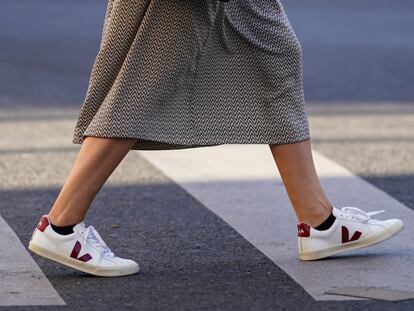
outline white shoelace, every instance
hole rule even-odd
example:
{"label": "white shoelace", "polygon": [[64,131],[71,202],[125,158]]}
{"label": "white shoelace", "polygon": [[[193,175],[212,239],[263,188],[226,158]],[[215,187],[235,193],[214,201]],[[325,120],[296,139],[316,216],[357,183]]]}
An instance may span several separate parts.
{"label": "white shoelace", "polygon": [[350,219],[355,220],[362,222],[370,222],[372,223],[377,222],[379,221],[375,219],[371,219],[371,216],[384,212],[386,210],[373,211],[367,212],[357,207],[347,206],[343,207],[342,207],[340,211],[341,215],[345,217]]}
{"label": "white shoelace", "polygon": [[106,257],[112,257],[116,256],[114,254],[103,240],[99,234],[96,230],[92,225],[86,227],[84,223],[82,221],[81,226],[82,230],[84,233],[84,243],[88,243],[92,245],[96,248],[101,251],[103,256]]}

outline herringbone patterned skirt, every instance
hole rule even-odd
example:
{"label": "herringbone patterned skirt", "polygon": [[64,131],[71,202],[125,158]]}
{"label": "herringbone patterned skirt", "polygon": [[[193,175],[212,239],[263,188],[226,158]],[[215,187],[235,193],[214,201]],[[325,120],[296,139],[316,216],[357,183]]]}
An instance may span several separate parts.
{"label": "herringbone patterned skirt", "polygon": [[109,0],[104,21],[101,44],[92,69],[88,89],[74,130],[73,143],[81,144],[86,136],[121,138],[136,138],[137,142],[132,149],[151,150],[176,149],[227,144],[282,144],[298,142],[308,139],[310,135],[302,83],[302,48],[279,0],[233,0],[226,2],[211,0]]}

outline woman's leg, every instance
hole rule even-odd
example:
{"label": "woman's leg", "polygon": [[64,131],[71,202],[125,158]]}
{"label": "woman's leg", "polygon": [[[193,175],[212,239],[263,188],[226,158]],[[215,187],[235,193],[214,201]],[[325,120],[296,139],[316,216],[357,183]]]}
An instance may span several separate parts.
{"label": "woman's leg", "polygon": [[307,222],[310,226],[315,227],[322,223],[330,214],[332,210],[332,204],[330,203],[323,190],[316,172],[311,151],[310,139],[299,143],[275,145],[270,144],[269,146],[281,176],[287,192],[299,222]]}
{"label": "woman's leg", "polygon": [[133,139],[115,138],[117,139],[87,136],[81,146],[79,153],[67,178],[63,186],[48,215],[50,220],[54,225],[61,226],[76,224],[83,220],[95,196],[108,178],[135,143],[137,139]]}

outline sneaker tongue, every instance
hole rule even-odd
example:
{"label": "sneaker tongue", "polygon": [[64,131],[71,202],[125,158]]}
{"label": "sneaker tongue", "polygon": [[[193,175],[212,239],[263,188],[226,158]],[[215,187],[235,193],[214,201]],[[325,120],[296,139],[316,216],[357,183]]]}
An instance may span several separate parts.
{"label": "sneaker tongue", "polygon": [[332,214],[336,217],[340,215],[340,210],[334,206],[333,205],[333,209]]}
{"label": "sneaker tongue", "polygon": [[81,223],[76,224],[73,228],[74,231],[81,231],[86,229],[86,227],[84,221],[79,222]]}

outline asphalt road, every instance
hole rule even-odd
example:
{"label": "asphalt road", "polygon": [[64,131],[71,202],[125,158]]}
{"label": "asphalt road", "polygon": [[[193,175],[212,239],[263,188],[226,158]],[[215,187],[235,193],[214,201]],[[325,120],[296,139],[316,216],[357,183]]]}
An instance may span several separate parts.
{"label": "asphalt road", "polygon": [[[414,17],[414,2],[407,0],[397,0],[392,2],[384,0],[344,1],[337,0],[323,1],[288,0],[283,3],[303,47],[305,94],[308,101],[362,101],[366,102],[387,101],[405,101],[412,102],[414,98],[414,73],[412,69],[414,65]],[[0,23],[0,105],[71,105],[78,106],[84,97],[92,64],[99,45],[100,35],[106,2],[94,0],[64,0],[60,1],[44,0],[1,0]]]}
{"label": "asphalt road", "polygon": [[[191,195],[134,151],[130,154],[109,183],[96,198],[88,218],[120,255],[133,257],[142,264],[142,273],[137,276],[109,280],[90,277],[34,256],[35,261],[67,304],[63,307],[49,306],[41,309],[87,310],[104,309],[177,310],[352,310],[413,310],[414,302],[348,301],[326,302],[316,301],[284,271]],[[313,148],[389,194],[414,210],[414,72],[414,2],[406,0],[320,1],[290,0],[283,3],[303,47],[305,97],[308,103],[313,138]],[[25,245],[41,213],[46,212],[56,196],[79,147],[70,144],[71,127],[86,91],[91,67],[98,48],[106,1],[85,0],[39,1],[27,0],[0,0],[0,127],[3,134],[0,138],[0,213]],[[37,310],[39,307],[18,306],[2,307],[6,310]]]}

